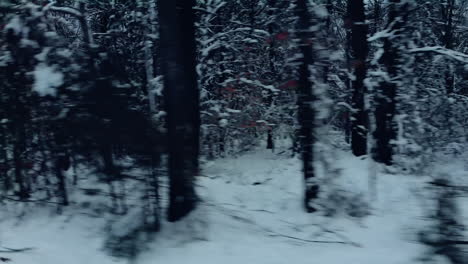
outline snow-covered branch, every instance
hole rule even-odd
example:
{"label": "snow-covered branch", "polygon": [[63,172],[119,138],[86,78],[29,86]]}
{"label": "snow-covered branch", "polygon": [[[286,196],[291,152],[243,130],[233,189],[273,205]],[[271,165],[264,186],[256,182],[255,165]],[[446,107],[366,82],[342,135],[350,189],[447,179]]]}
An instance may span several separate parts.
{"label": "snow-covered branch", "polygon": [[439,46],[427,46],[429,47],[414,48],[409,50],[409,52],[414,53],[430,52],[446,56],[457,61],[464,63],[468,63],[468,54],[466,54],[453,50],[449,49]]}
{"label": "snow-covered branch", "polygon": [[79,18],[83,17],[83,14],[79,11],[73,8],[67,7],[63,7],[51,6],[47,8],[49,10],[62,13],[65,14],[73,16],[77,18]]}

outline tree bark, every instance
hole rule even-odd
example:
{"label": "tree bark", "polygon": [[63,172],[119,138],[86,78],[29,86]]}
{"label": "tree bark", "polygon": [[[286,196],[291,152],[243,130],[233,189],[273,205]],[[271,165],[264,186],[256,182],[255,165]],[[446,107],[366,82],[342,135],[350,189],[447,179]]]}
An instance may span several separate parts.
{"label": "tree bark", "polygon": [[401,4],[401,0],[391,0],[389,7],[389,27],[396,36],[391,39],[385,38],[383,48],[384,52],[381,59],[388,75],[390,79],[382,81],[377,89],[375,114],[376,126],[374,133],[375,142],[374,159],[378,162],[388,165],[392,165],[393,161],[393,147],[392,140],[395,140],[397,135],[397,127],[394,120],[396,112],[396,106],[397,84],[392,79],[396,78],[398,74],[398,66],[400,54],[399,49],[400,40],[399,36],[403,27],[403,18],[398,14],[402,11]]}
{"label": "tree bark", "polygon": [[274,142],[272,133],[272,129],[269,129],[267,132],[267,149],[272,149],[270,150],[274,151]]}
{"label": "tree bark", "polygon": [[[153,117],[156,112],[156,99],[154,91],[153,79],[156,77],[154,73],[154,55],[153,53],[154,49],[154,45],[153,36],[149,37],[145,41],[145,45],[144,49],[145,53],[145,64],[146,82],[148,97],[149,106],[149,110],[151,117],[151,121],[153,121]],[[146,20],[148,24],[147,34],[155,35],[156,29],[156,9],[156,5],[155,0],[149,0],[148,3],[149,10],[149,14]]]}
{"label": "tree bark", "polygon": [[352,151],[355,156],[361,156],[367,154],[367,142],[368,118],[365,106],[365,96],[367,92],[364,83],[367,72],[367,66],[368,46],[367,39],[368,27],[365,23],[366,20],[365,15],[364,0],[348,0],[348,14],[351,25],[350,39],[351,55],[352,56],[351,67],[355,77],[352,81],[352,88],[353,92],[352,99],[353,112],[351,116],[352,131],[351,132],[351,145]]}
{"label": "tree bark", "polygon": [[198,173],[199,137],[200,130],[199,95],[197,86],[196,65],[196,48],[194,27],[195,17],[193,9],[195,0],[159,0],[160,33],[161,41],[161,54],[163,58],[163,64],[165,107],[167,115],[170,189],[169,206],[167,214],[168,221],[177,221],[187,215],[195,208],[197,199],[193,182],[195,177]]}
{"label": "tree bark", "polygon": [[314,184],[315,174],[313,163],[314,157],[314,147],[315,139],[313,135],[316,118],[316,112],[311,105],[316,99],[313,92],[313,85],[310,79],[311,75],[309,68],[313,63],[313,51],[312,42],[314,41],[312,32],[310,32],[311,22],[311,17],[308,11],[306,0],[297,0],[296,5],[296,14],[298,17],[298,33],[300,50],[303,56],[300,60],[299,77],[299,86],[297,103],[298,107],[299,134],[300,150],[302,156],[303,168],[303,173],[305,184],[304,207],[307,212],[312,212],[317,211],[313,205],[313,200],[317,198],[319,189],[318,185]]}
{"label": "tree bark", "polygon": [[[440,3],[444,21],[445,25],[444,26],[444,33],[442,39],[443,45],[448,49],[453,49],[453,39],[454,29],[453,20],[455,4],[455,0],[449,0],[445,3]],[[446,93],[451,95],[454,91],[455,81],[453,69],[449,63],[445,72],[445,79]]]}

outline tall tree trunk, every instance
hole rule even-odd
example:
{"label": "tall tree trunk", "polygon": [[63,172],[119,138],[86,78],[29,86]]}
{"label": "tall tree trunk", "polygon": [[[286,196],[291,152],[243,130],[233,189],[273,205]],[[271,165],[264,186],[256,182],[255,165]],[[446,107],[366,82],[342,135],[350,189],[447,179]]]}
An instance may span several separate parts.
{"label": "tall tree trunk", "polygon": [[169,221],[177,221],[184,217],[195,208],[197,199],[193,184],[194,178],[198,173],[199,138],[200,128],[199,97],[196,72],[196,48],[194,28],[195,17],[193,9],[196,0],[159,0],[159,7],[161,48],[163,59],[163,65],[165,105],[167,116],[170,188],[169,207],[167,215]]}
{"label": "tall tree trunk", "polygon": [[314,183],[315,177],[315,173],[313,164],[314,156],[314,147],[315,139],[313,135],[316,117],[316,111],[312,108],[312,104],[316,99],[313,92],[313,85],[310,79],[311,75],[309,68],[313,63],[313,49],[312,45],[313,39],[313,35],[310,31],[311,23],[311,17],[308,11],[306,0],[297,0],[295,13],[298,17],[298,33],[300,49],[303,56],[300,60],[299,77],[299,86],[297,102],[298,106],[299,137],[300,147],[300,151],[302,156],[303,166],[303,173],[305,184],[304,206],[307,212],[312,212],[316,211],[313,205],[313,201],[318,195],[319,187]]}
{"label": "tall tree trunk", "polygon": [[[444,34],[442,38],[443,45],[448,49],[453,49],[453,36],[454,32],[453,20],[455,4],[455,0],[449,0],[444,3],[440,3],[443,15],[445,25],[444,26]],[[454,91],[454,84],[455,86],[453,67],[449,64],[447,64],[447,68],[445,72],[445,79],[446,93],[451,95]]]}
{"label": "tall tree trunk", "polygon": [[351,33],[350,42],[352,60],[351,61],[351,67],[355,77],[352,82],[352,87],[353,91],[352,100],[353,112],[351,118],[352,129],[351,136],[351,146],[353,154],[357,156],[361,156],[367,154],[367,142],[368,118],[365,106],[365,101],[366,89],[364,82],[367,72],[367,66],[368,46],[367,39],[368,27],[365,23],[366,20],[365,15],[364,0],[348,0],[348,14],[351,25]]}
{"label": "tall tree trunk", "polygon": [[[148,230],[155,231],[159,231],[160,227],[160,206],[159,183],[159,179],[161,163],[161,157],[160,155],[162,151],[161,147],[158,141],[160,138],[160,133],[154,129],[155,127],[155,123],[154,115],[157,111],[156,96],[151,90],[154,89],[154,85],[151,85],[151,80],[154,76],[154,54],[152,54],[153,48],[146,46],[145,56],[147,60],[145,65],[146,69],[148,84],[149,108],[151,125],[148,134],[148,138],[151,143],[148,147],[150,156],[150,172],[145,179],[146,189],[145,187],[146,194],[143,203],[145,207],[146,218],[145,221]],[[156,27],[156,0],[151,0],[149,3],[149,8],[151,8],[149,20],[151,21],[151,31],[154,35]],[[155,44],[151,41],[151,47]]]}
{"label": "tall tree trunk", "polygon": [[394,119],[396,112],[396,105],[397,85],[394,80],[398,74],[398,67],[400,54],[399,50],[400,40],[399,36],[403,27],[403,17],[399,13],[403,10],[401,0],[391,0],[389,7],[389,17],[388,26],[390,30],[395,35],[392,39],[385,38],[383,48],[384,52],[381,58],[382,63],[385,68],[389,78],[381,82],[377,90],[376,98],[375,117],[376,127],[374,133],[375,142],[374,159],[378,162],[388,165],[393,164],[393,147],[392,140],[395,140],[397,135],[397,127]]}
{"label": "tall tree trunk", "polygon": [[24,106],[24,103],[19,99],[21,98],[20,91],[15,91],[14,102],[15,107],[14,108],[15,113],[13,113],[13,131],[14,135],[13,142],[13,159],[15,171],[15,180],[18,186],[17,193],[19,198],[24,200],[30,197],[30,187],[28,177],[25,173],[25,169],[24,166],[26,162],[25,159],[27,147],[26,146],[26,130],[25,123],[29,120],[26,113],[27,111]]}
{"label": "tall tree trunk", "polygon": [[153,117],[156,112],[156,99],[154,91],[154,83],[153,79],[156,77],[154,73],[154,45],[153,36],[156,32],[156,5],[155,0],[148,1],[149,13],[147,17],[146,22],[149,24],[147,30],[147,35],[151,34],[151,37],[147,37],[145,41],[145,67],[147,91],[148,95],[149,107],[151,118],[153,121]]}

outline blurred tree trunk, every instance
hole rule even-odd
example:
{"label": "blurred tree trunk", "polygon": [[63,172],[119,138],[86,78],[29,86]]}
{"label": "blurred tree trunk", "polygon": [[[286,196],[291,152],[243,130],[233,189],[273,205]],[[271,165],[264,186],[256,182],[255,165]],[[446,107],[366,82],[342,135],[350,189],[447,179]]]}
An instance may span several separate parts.
{"label": "blurred tree trunk", "polygon": [[167,216],[169,221],[177,221],[187,215],[195,208],[197,199],[193,183],[195,177],[198,173],[199,137],[200,124],[199,99],[196,71],[196,48],[194,27],[195,17],[193,9],[195,0],[175,0],[171,1],[159,0],[160,33],[161,41],[161,54],[163,58],[162,70],[164,77],[164,86],[165,106],[167,117],[170,189],[169,206]]}
{"label": "blurred tree trunk", "polygon": [[349,40],[350,41],[351,55],[351,69],[354,75],[354,79],[352,81],[352,88],[353,92],[352,97],[352,102],[353,112],[351,116],[351,122],[352,126],[351,130],[351,146],[353,154],[357,156],[361,156],[367,154],[367,142],[368,118],[365,106],[365,101],[366,89],[364,82],[367,72],[367,66],[368,46],[367,39],[368,27],[366,23],[364,0],[348,0],[348,17],[351,28]]}
{"label": "blurred tree trunk", "polygon": [[[444,33],[442,37],[442,42],[444,46],[448,49],[453,49],[454,25],[454,18],[455,0],[447,0],[440,4],[441,12],[444,25]],[[445,80],[446,90],[447,94],[452,94],[454,91],[455,81],[453,68],[451,64],[448,64],[445,73]]]}
{"label": "blurred tree trunk", "polygon": [[274,142],[272,133],[272,129],[268,129],[267,134],[267,149],[272,149],[270,150],[274,151]]}
{"label": "blurred tree trunk", "polygon": [[395,35],[391,38],[384,38],[383,51],[381,61],[388,75],[388,79],[381,82],[377,90],[375,101],[376,105],[375,112],[376,127],[374,133],[375,142],[374,159],[378,162],[388,165],[393,164],[393,147],[392,140],[395,140],[397,135],[397,129],[394,118],[396,114],[396,105],[397,85],[393,79],[398,76],[399,58],[400,54],[399,50],[401,29],[402,31],[404,18],[400,14],[403,10],[401,0],[391,0],[389,5],[388,22],[387,28]]}
{"label": "blurred tree trunk", "polygon": [[313,64],[313,49],[312,44],[314,40],[312,32],[310,30],[311,26],[311,17],[308,10],[306,0],[297,0],[296,7],[296,14],[298,17],[298,33],[300,50],[303,56],[300,60],[299,77],[299,86],[297,102],[298,106],[299,137],[300,147],[300,151],[302,156],[303,166],[303,173],[305,184],[304,206],[307,212],[312,212],[316,211],[313,205],[313,200],[317,198],[319,187],[314,183],[315,175],[313,163],[314,159],[314,149],[315,139],[313,134],[315,129],[316,113],[311,104],[316,100],[313,91],[313,83],[310,81],[311,73],[308,67]]}

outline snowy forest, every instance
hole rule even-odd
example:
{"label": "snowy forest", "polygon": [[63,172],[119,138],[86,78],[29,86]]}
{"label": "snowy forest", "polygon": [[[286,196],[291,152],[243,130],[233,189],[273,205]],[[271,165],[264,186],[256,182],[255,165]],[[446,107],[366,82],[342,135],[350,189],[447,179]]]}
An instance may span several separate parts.
{"label": "snowy forest", "polygon": [[468,73],[468,0],[0,0],[0,263],[37,264],[183,263],[328,264],[406,264],[411,263],[468,264]]}

